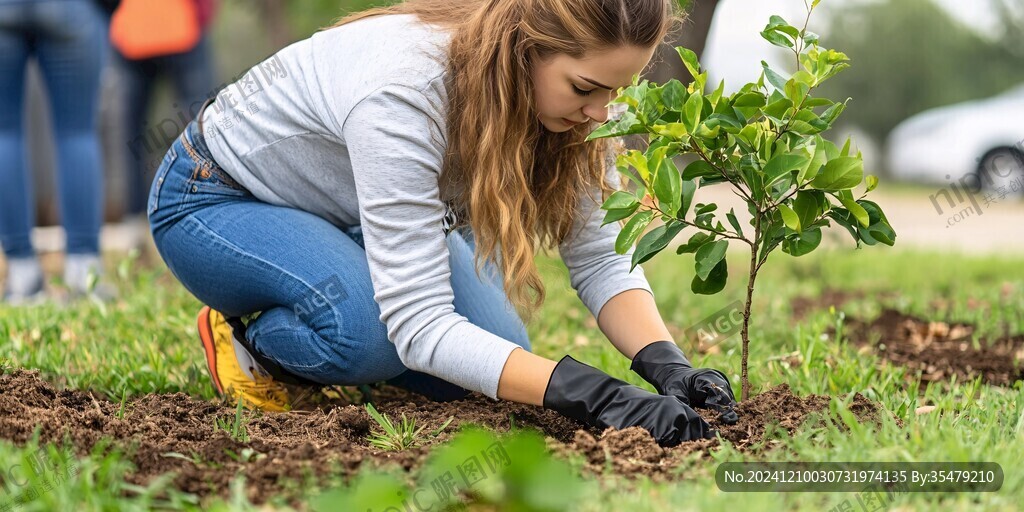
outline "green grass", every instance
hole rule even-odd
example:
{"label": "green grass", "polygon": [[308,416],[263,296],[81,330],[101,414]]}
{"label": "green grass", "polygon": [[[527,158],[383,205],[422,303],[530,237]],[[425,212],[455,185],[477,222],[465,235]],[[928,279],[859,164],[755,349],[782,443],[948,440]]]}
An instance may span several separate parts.
{"label": "green grass", "polygon": [[[995,493],[912,493],[898,496],[889,510],[1017,510],[1024,499],[1024,476],[1016,467],[1024,457],[1024,382],[1006,388],[955,380],[923,386],[906,385],[904,378],[917,382],[904,368],[881,363],[873,356],[822,336],[828,327],[841,327],[844,316],[872,317],[883,307],[876,294],[897,292],[887,305],[933,320],[977,323],[980,338],[1001,333],[1004,327],[1015,333],[1024,332],[1024,258],[983,257],[881,248],[820,250],[797,259],[776,252],[762,269],[755,292],[750,338],[750,379],[754,392],[785,382],[798,394],[819,393],[835,395],[836,424],[800,430],[791,437],[776,433],[769,461],[992,461],[1004,469],[1003,487]],[[118,403],[142,394],[180,391],[202,398],[213,398],[193,323],[200,304],[184,290],[161,264],[151,269],[130,258],[115,263],[123,300],[107,306],[86,302],[64,309],[49,305],[17,309],[0,306],[0,354],[13,366],[40,369],[44,378],[61,386],[93,390]],[[640,508],[647,510],[700,510],[741,509],[828,511],[850,500],[853,510],[860,510],[855,493],[726,493],[718,490],[713,478],[719,462],[743,461],[746,457],[728,446],[714,453],[714,460],[690,459],[674,483],[628,482],[612,476],[587,480],[575,510],[588,511]],[[556,258],[537,257],[547,284],[548,302],[529,329],[534,352],[556,360],[566,353],[641,387],[654,390],[628,369],[630,363],[608,342],[568,284],[566,269]],[[121,476],[131,464],[117,451],[77,459],[82,472],[67,483],[27,504],[23,510],[57,510],[85,502],[85,509],[193,509],[199,506],[193,497],[173,490],[164,479],[144,489],[125,484]],[[678,332],[744,295],[746,254],[730,253],[731,280],[722,294],[696,297],[688,289],[693,273],[692,258],[666,251],[644,265],[663,317]],[[800,323],[791,321],[791,298],[816,294],[826,288],[864,291],[867,295],[834,312],[816,311]],[[856,391],[876,401],[905,421],[904,428],[886,420],[877,428],[843,421],[841,399]],[[726,372],[739,390],[740,343],[738,334],[722,342],[716,356],[687,351],[695,365],[716,367]],[[0,467],[9,468],[33,450],[0,441]],[[244,480],[237,480],[232,498],[202,505],[229,510],[245,510]],[[799,351],[804,363],[792,368],[777,356]],[[918,417],[913,410],[922,405],[937,405],[935,412]],[[304,482],[296,482],[299,495],[314,495]]]}

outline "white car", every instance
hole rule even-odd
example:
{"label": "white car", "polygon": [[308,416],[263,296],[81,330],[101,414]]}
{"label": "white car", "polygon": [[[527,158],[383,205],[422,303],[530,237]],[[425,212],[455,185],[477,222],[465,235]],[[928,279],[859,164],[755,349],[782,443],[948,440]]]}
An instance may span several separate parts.
{"label": "white car", "polygon": [[1024,86],[1018,86],[995,97],[927,110],[909,118],[892,130],[887,141],[887,167],[894,177],[903,180],[943,185],[958,184],[975,192],[980,189],[1024,197]]}

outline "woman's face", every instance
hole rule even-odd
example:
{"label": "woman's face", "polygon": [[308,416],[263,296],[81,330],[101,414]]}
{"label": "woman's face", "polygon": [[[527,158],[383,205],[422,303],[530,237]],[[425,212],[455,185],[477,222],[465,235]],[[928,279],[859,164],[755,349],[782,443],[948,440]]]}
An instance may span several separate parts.
{"label": "woman's face", "polygon": [[587,54],[580,60],[564,54],[557,54],[546,62],[534,65],[531,71],[535,93],[534,100],[538,113],[538,118],[545,128],[552,132],[564,132],[574,127],[568,122],[582,122],[588,119],[601,123],[608,119],[608,103],[615,98],[617,89],[631,85],[633,75],[641,73],[649,63],[657,47],[645,48],[628,46]]}

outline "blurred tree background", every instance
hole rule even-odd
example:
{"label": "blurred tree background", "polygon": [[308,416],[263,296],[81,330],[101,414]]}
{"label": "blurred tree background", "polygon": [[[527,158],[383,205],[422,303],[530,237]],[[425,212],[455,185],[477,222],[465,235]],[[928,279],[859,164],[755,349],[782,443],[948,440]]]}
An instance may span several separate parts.
{"label": "blurred tree background", "polygon": [[1024,2],[1020,0],[973,0],[981,4],[989,1],[998,14],[998,28],[984,32],[964,24],[931,0],[885,0],[868,2],[822,2],[827,9],[828,28],[822,29],[822,45],[845,52],[851,59],[852,67],[822,87],[820,94],[830,98],[854,98],[841,118],[844,123],[855,125],[882,143],[892,128],[908,117],[930,108],[996,95],[1024,81]]}

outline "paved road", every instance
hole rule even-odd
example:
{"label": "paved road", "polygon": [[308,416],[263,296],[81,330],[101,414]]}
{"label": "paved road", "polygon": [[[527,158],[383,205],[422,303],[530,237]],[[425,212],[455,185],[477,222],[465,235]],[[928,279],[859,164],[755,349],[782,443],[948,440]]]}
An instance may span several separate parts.
{"label": "paved road", "polygon": [[[988,203],[981,194],[974,196],[975,202],[961,191],[962,201],[958,201],[954,191],[937,188],[918,192],[903,190],[893,193],[884,192],[884,183],[866,196],[880,205],[898,235],[895,248],[923,248],[966,253],[1002,253],[1024,255],[1024,200],[1010,196],[1001,199],[997,194]],[[722,184],[698,190],[696,198],[698,202],[717,202],[720,211],[727,211],[733,206],[741,223],[745,227],[749,216],[743,202],[729,191],[728,185]],[[845,230],[833,223],[833,228],[825,230],[826,235],[823,243],[853,245],[853,240]],[[947,193],[953,204],[946,199]]]}

